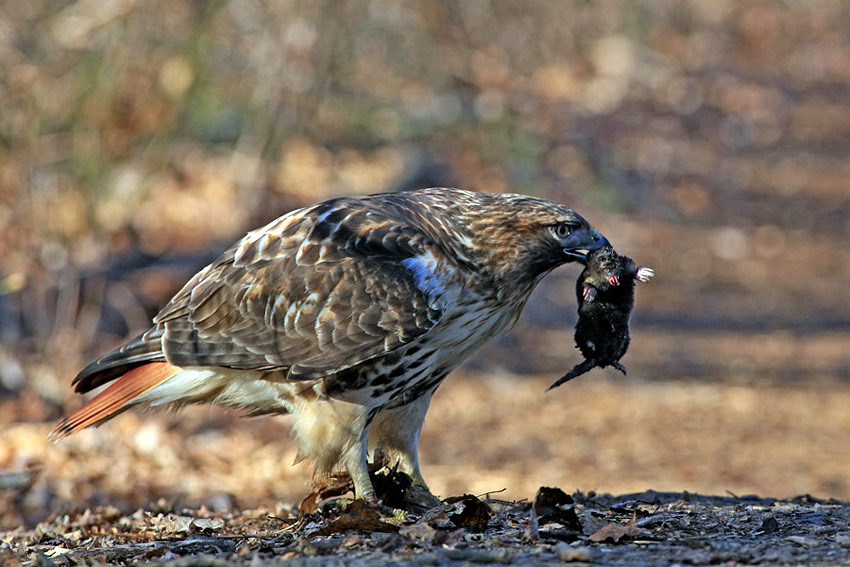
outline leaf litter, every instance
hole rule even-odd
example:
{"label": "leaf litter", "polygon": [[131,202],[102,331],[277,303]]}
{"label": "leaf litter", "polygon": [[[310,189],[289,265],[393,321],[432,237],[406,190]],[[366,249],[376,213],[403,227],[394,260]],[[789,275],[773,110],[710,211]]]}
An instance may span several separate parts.
{"label": "leaf litter", "polygon": [[166,502],[127,514],[107,505],[55,516],[31,528],[0,533],[0,565],[57,566],[86,564],[129,565],[261,565],[282,563],[329,567],[345,557],[347,565],[432,565],[578,563],[609,565],[726,564],[730,565],[788,563],[827,565],[850,561],[850,506],[843,502],[805,497],[788,500],[730,496],[719,497],[650,491],[620,496],[577,492],[569,494],[558,488],[540,487],[533,501],[509,501],[465,495],[448,498],[424,512],[415,504],[401,510],[342,497],[327,498],[313,512],[301,513],[294,507],[281,518],[280,507],[213,513],[205,508],[172,510]]}

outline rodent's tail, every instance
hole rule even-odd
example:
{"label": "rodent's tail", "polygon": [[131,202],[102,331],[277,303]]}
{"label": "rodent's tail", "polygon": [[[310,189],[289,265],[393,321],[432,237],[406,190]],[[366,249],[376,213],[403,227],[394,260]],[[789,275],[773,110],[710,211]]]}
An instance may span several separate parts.
{"label": "rodent's tail", "polygon": [[589,371],[597,365],[595,359],[587,359],[577,365],[565,375],[551,385],[547,388],[547,392]]}

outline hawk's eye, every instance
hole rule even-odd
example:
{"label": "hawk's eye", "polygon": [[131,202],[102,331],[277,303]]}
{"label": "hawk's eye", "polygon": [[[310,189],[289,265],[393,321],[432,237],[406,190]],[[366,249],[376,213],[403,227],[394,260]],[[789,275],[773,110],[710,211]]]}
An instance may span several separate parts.
{"label": "hawk's eye", "polygon": [[570,236],[573,228],[569,225],[564,223],[560,223],[551,227],[553,234],[559,239],[564,239]]}

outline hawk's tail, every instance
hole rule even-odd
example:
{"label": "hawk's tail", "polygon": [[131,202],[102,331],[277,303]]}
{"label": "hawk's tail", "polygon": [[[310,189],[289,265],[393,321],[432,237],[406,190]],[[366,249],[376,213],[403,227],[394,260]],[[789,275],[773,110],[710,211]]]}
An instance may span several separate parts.
{"label": "hawk's tail", "polygon": [[57,442],[67,436],[81,429],[99,424],[119,414],[130,407],[136,399],[182,370],[166,362],[152,362],[134,368],[128,371],[80,408],[59,422],[49,436],[50,442]]}
{"label": "hawk's tail", "polygon": [[81,370],[72,383],[75,387],[75,392],[84,393],[125,375],[135,368],[141,367],[153,362],[166,362],[162,344],[163,328],[155,327],[93,362]]}
{"label": "hawk's tail", "polygon": [[573,379],[587,372],[596,366],[597,366],[595,359],[587,359],[577,365],[565,375],[551,385],[545,390],[548,391],[557,387],[568,381]]}

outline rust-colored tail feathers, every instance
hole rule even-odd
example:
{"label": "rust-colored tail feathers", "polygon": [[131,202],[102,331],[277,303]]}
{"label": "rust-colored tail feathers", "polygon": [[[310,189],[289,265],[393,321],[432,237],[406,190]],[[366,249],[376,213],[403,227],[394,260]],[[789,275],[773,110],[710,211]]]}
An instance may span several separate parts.
{"label": "rust-colored tail feathers", "polygon": [[153,362],[134,368],[116,380],[104,390],[70,415],[61,420],[49,435],[49,440],[54,443],[79,430],[88,427],[97,425],[120,413],[129,407],[135,399],[180,371],[180,368],[165,362]]}

